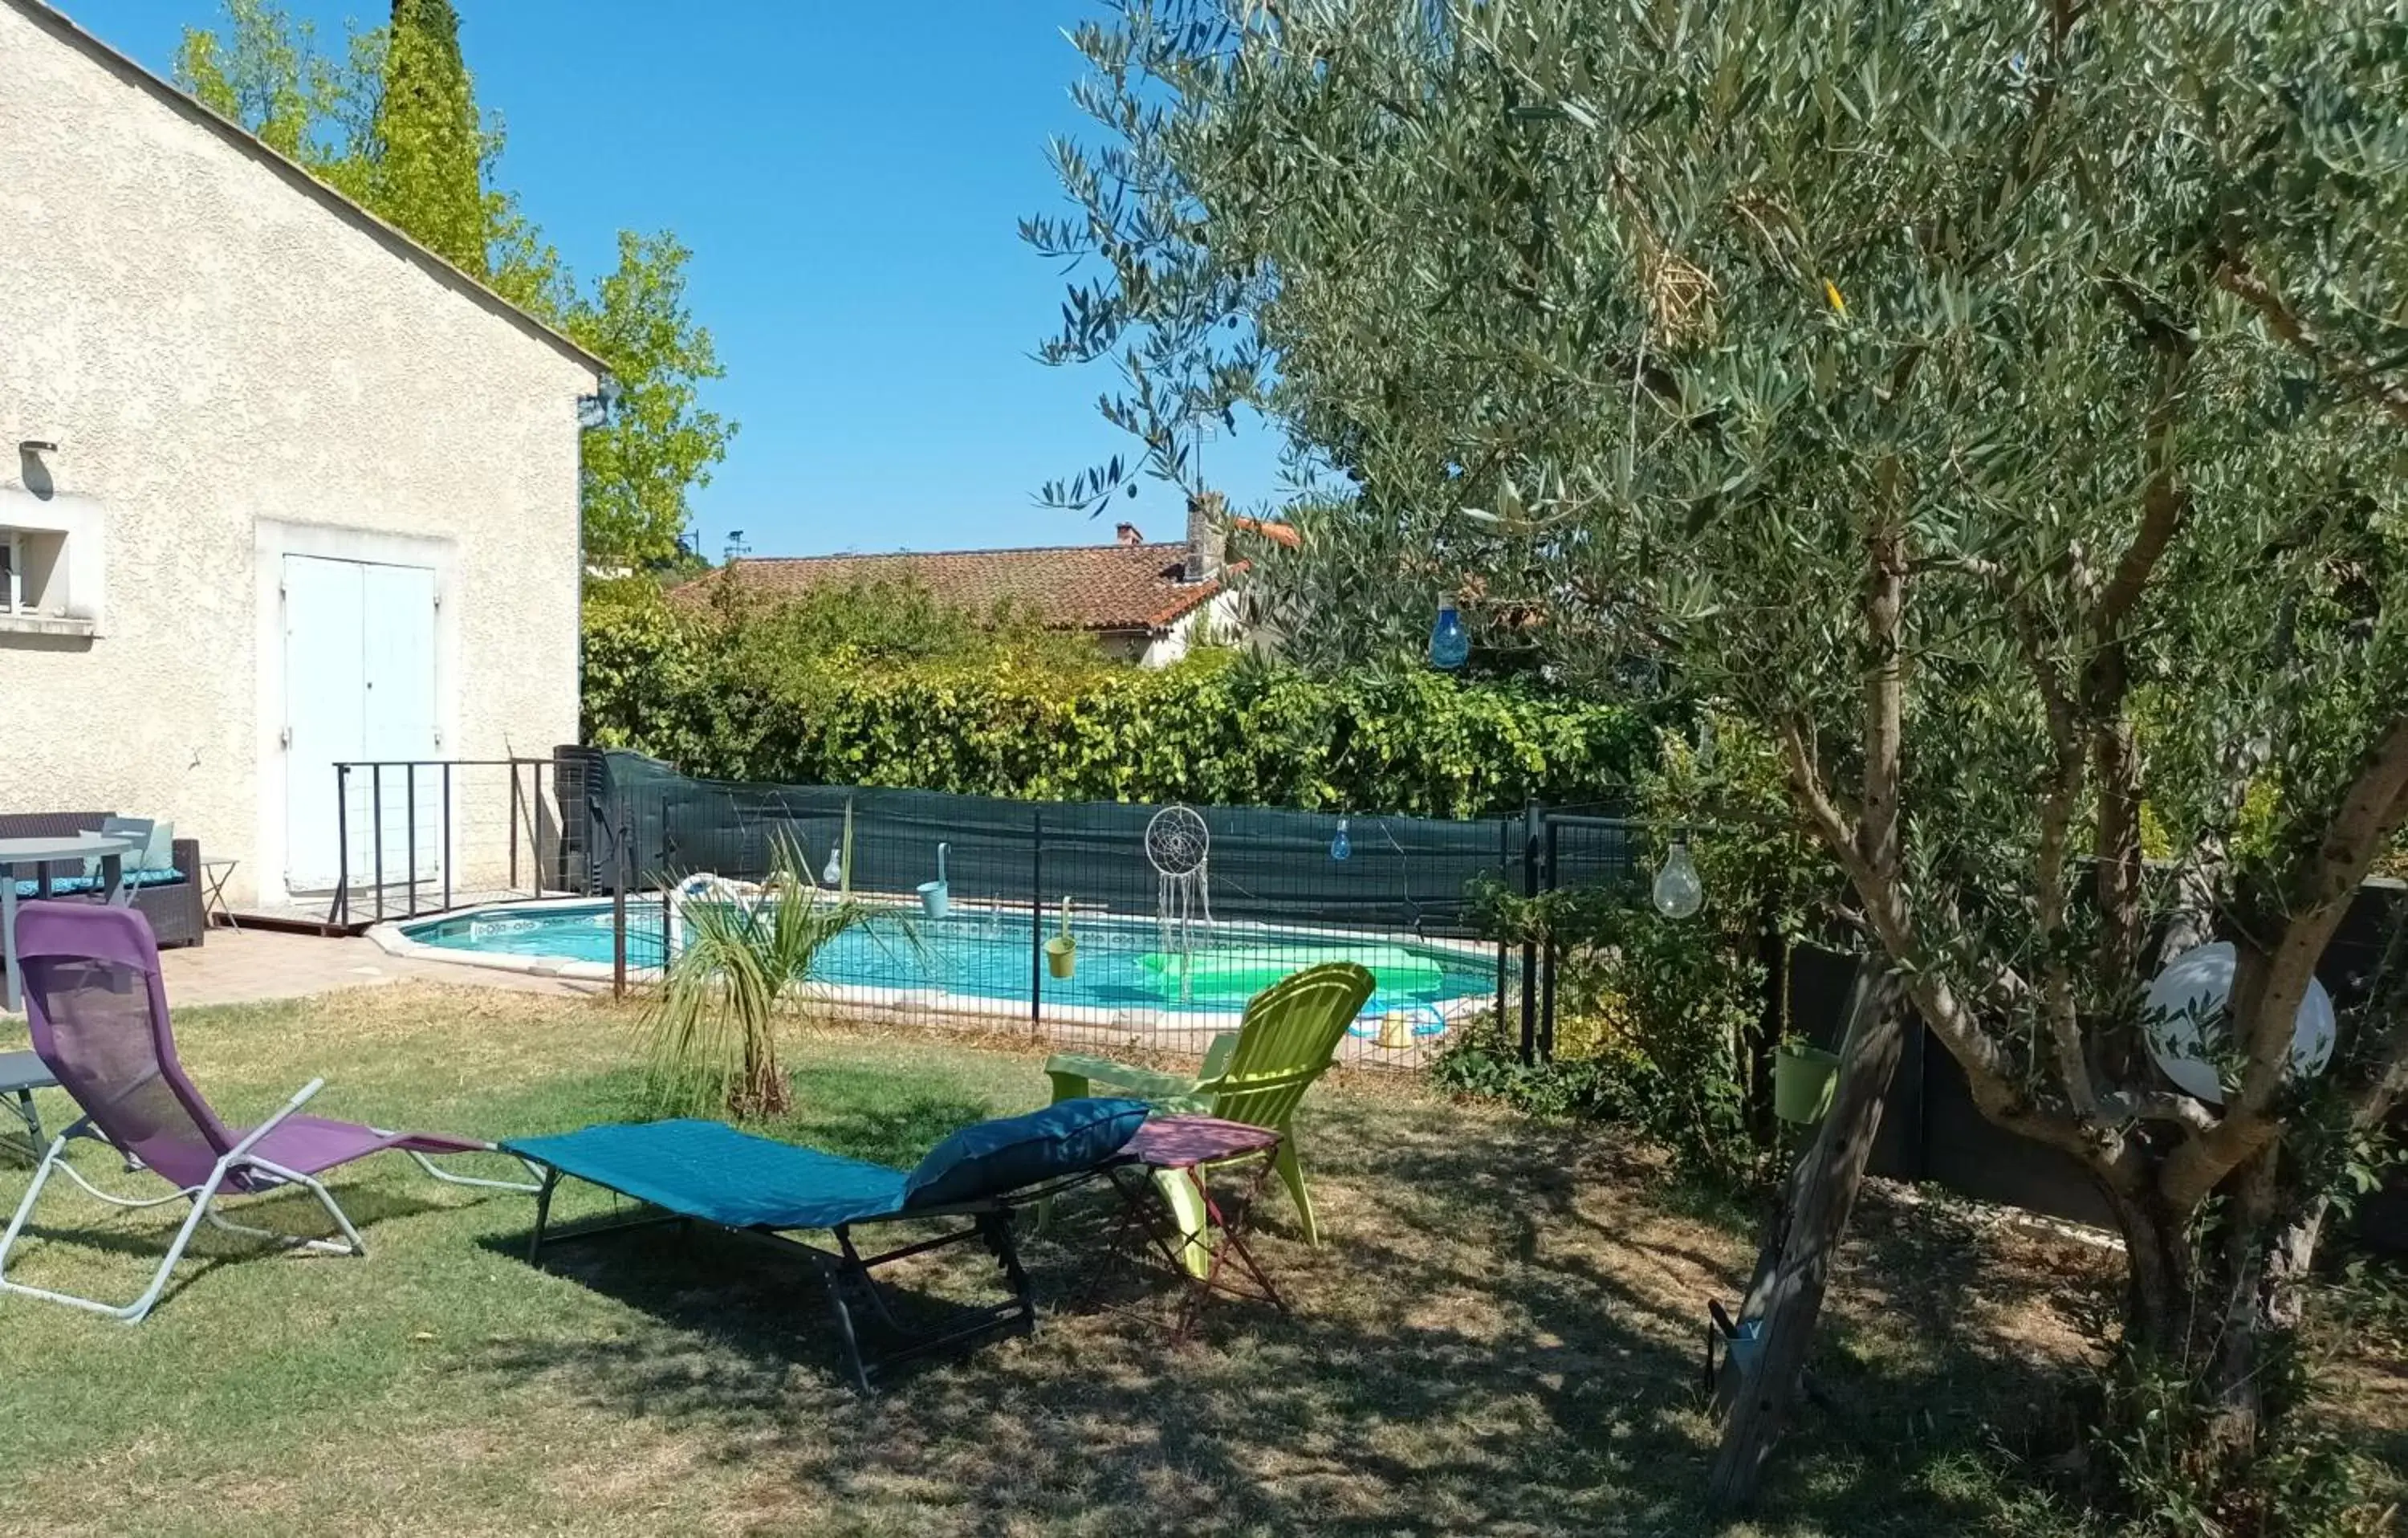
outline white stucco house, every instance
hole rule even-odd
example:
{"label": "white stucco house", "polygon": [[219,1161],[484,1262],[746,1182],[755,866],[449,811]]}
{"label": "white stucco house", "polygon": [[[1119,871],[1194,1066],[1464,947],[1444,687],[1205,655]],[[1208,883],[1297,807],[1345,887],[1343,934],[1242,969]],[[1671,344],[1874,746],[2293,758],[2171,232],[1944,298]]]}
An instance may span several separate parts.
{"label": "white stucco house", "polygon": [[0,813],[99,808],[171,820],[209,856],[239,859],[225,894],[239,905],[280,907],[335,881],[335,761],[504,758],[576,740],[579,677],[579,411],[599,385],[602,363],[36,0],[0,0]]}

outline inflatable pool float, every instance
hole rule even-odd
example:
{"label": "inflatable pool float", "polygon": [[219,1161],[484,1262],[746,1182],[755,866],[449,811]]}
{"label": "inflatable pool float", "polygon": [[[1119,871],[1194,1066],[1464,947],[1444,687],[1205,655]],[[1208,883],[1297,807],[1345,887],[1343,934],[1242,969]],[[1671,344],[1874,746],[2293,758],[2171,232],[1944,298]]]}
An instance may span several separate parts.
{"label": "inflatable pool float", "polygon": [[667,954],[674,958],[684,950],[684,910],[688,904],[706,902],[717,905],[756,906],[768,892],[762,884],[723,877],[713,872],[695,872],[681,880],[671,891],[666,923]]}
{"label": "inflatable pool float", "polygon": [[1440,963],[1399,944],[1302,948],[1285,952],[1234,947],[1203,949],[1186,955],[1154,950],[1140,956],[1140,964],[1161,991],[1171,996],[1250,996],[1306,967],[1335,962],[1354,962],[1371,971],[1382,993],[1392,996],[1402,993],[1435,990],[1442,982]]}
{"label": "inflatable pool float", "polygon": [[1434,1004],[1424,1003],[1407,1008],[1385,1008],[1360,1015],[1348,1028],[1348,1034],[1357,1039],[1373,1042],[1383,1048],[1398,1049],[1446,1034],[1451,1026],[1446,1014]]}

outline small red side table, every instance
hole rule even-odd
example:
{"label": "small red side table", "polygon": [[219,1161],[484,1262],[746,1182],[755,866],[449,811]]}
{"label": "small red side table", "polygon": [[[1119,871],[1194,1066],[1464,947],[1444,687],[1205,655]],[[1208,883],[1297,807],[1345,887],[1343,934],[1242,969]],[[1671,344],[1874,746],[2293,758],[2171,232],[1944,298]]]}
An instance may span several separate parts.
{"label": "small red side table", "polygon": [[[1280,1131],[1198,1114],[1160,1116],[1147,1122],[1123,1150],[1125,1160],[1106,1170],[1123,1203],[1097,1284],[1121,1264],[1137,1270],[1141,1248],[1148,1243],[1185,1287],[1171,1338],[1180,1342],[1193,1327],[1206,1301],[1214,1294],[1268,1301],[1284,1313],[1286,1305],[1244,1243],[1244,1230],[1254,1203],[1272,1171],[1282,1138]],[[1190,1241],[1154,1185],[1155,1174],[1164,1171],[1192,1183],[1207,1215],[1209,1260],[1200,1274],[1182,1262],[1182,1253]],[[1236,1195],[1226,1202],[1214,1196],[1208,1177],[1215,1171],[1237,1176]]]}

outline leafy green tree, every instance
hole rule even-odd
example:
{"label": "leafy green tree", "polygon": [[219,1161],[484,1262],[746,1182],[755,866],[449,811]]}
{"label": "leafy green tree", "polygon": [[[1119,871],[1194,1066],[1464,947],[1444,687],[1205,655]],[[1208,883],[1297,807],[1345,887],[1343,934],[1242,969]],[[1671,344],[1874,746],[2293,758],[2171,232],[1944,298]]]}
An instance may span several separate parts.
{"label": "leafy green tree", "polygon": [[1090,676],[1106,665],[1092,636],[1048,629],[1025,602],[1006,597],[982,611],[956,606],[910,577],[818,586],[783,601],[753,597],[722,576],[692,590],[708,596],[708,609],[689,610],[720,628],[733,643],[753,654],[751,666],[805,668],[838,678],[856,670],[921,663],[1003,663],[1025,666],[1069,679]]}
{"label": "leafy green tree", "polygon": [[303,165],[325,181],[602,357],[624,391],[620,411],[586,438],[580,496],[589,565],[649,571],[676,566],[693,489],[706,483],[738,425],[700,405],[700,385],[724,375],[710,332],[695,321],[683,299],[689,252],[669,234],[620,233],[617,266],[586,293],[511,194],[492,184],[504,142],[499,123],[481,119],[459,49],[458,18],[450,0],[394,0],[390,27],[351,31],[340,60],[320,51],[313,27],[266,0],[224,0],[223,30],[187,29],[177,54],[177,80],[198,98]]}
{"label": "leafy green tree", "polygon": [[610,422],[587,433],[582,462],[584,529],[588,561],[650,569],[674,565],[688,517],[691,491],[709,482],[711,467],[722,459],[738,425],[700,405],[700,384],[724,375],[710,331],[694,320],[685,303],[685,266],[692,253],[666,232],[649,237],[624,231],[619,236],[619,266],[570,306],[564,318],[567,334],[606,360],[624,393]]}
{"label": "leafy green tree", "polygon": [[[1375,563],[1425,550],[1472,597],[1501,552],[1566,678],[1602,678],[1636,655],[1738,710],[1780,748],[1792,808],[1846,888],[1871,952],[1967,1075],[1985,1116],[2080,1161],[2110,1204],[2128,1246],[2124,1350],[2136,1373],[2183,1386],[2150,1444],[2177,1449],[2203,1510],[2238,1523],[2262,1428],[2289,1402],[2285,1344],[2328,1192],[2408,1084],[2408,1010],[2392,977],[2344,1020],[2342,1051],[2321,1074],[2290,1071],[2293,1022],[2335,926],[2408,808],[2408,20],[2382,0],[2210,0],[2152,7],[2049,0],[1535,0],[1440,9],[1411,0],[1247,7],[1129,0],[1078,38],[1096,68],[1082,95],[1114,142],[1060,157],[1074,213],[1029,224],[1040,248],[1087,257],[1051,356],[1117,359],[1126,382],[1106,413],[1137,433],[1146,469],[1182,477],[1196,424],[1251,404],[1359,488],[1324,532]],[[2172,952],[2212,935],[2238,947],[2215,1101],[2177,1092],[2151,1065],[2143,986]],[[1832,1118],[1813,1167],[1843,1172],[1852,1128]],[[1894,1019],[1851,1042],[1858,1064],[1896,1049]],[[1120,468],[1054,488],[1066,501],[1111,494]],[[1761,1360],[1803,1359],[1779,1323]],[[2143,860],[2144,807],[2169,857]]]}
{"label": "leafy green tree", "polygon": [[178,48],[174,75],[179,84],[206,105],[255,134],[266,144],[357,196],[364,186],[367,149],[381,92],[383,32],[349,32],[347,56],[339,61],[319,51],[314,25],[265,0],[223,0],[224,31],[186,28]]}
{"label": "leafy green tree", "polygon": [[[1293,544],[1239,530],[1231,549],[1246,565],[1235,580],[1249,640],[1316,673],[1332,676],[1355,668],[1410,665],[1425,655],[1437,608],[1441,601],[1457,601],[1473,640],[1466,676],[1499,679],[1541,673],[1560,677],[1568,654],[1610,669],[1617,659],[1610,650],[1588,654],[1564,645],[1560,630],[1571,617],[1555,592],[1562,573],[1544,549],[1482,523],[1468,522],[1429,539],[1406,538],[1407,521],[1380,515],[1367,497],[1321,493],[1299,496],[1279,515],[1297,533]],[[1608,694],[1644,694],[1648,676],[1626,668],[1589,681]]]}

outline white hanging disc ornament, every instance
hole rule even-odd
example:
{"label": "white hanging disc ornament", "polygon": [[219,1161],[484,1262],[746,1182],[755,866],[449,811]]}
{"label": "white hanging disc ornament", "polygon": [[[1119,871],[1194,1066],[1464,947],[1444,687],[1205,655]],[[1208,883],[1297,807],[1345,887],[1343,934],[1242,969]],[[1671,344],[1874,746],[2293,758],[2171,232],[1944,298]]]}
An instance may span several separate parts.
{"label": "white hanging disc ornament", "polygon": [[[2143,1003],[2143,1036],[2156,1064],[2179,1089],[2209,1104],[2221,1105],[2224,1094],[2214,1060],[2228,1051],[2229,1029],[2226,1013],[2237,965],[2237,948],[2229,941],[2215,941],[2183,952],[2150,984]],[[2336,1038],[2335,1013],[2329,995],[2320,983],[2312,979],[2297,1011],[2290,1064],[2295,1076],[2307,1077],[2321,1071],[2330,1059]]]}

